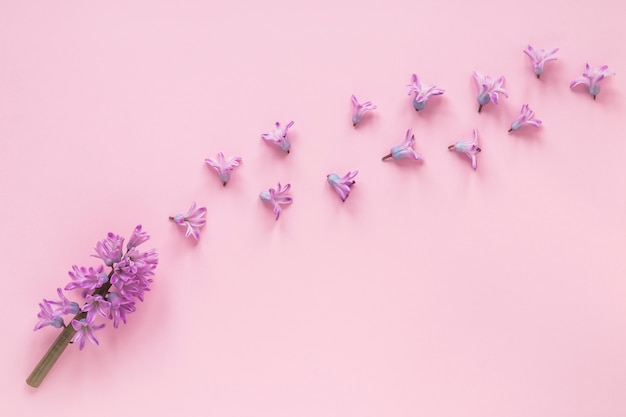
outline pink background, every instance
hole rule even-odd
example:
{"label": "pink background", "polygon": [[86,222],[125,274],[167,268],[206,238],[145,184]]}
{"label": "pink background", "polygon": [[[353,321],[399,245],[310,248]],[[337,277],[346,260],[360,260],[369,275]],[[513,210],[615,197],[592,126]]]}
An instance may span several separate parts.
{"label": "pink background", "polygon": [[[249,1],[245,2],[153,1],[0,1],[0,204],[2,267],[0,409],[10,416],[121,415],[301,416],[582,417],[626,415],[626,268],[624,261],[626,218],[626,143],[624,136],[626,61],[622,2],[503,1]],[[23,382],[59,331],[49,328],[33,333],[39,301],[67,283],[71,264],[96,265],[91,249],[109,230],[126,236],[140,222],[162,255],[153,289],[125,327],[100,331],[100,346],[70,347],[37,391]],[[493,76],[505,75],[510,98],[476,113],[474,69]],[[193,199],[208,209],[207,224],[197,245],[166,217],[186,210]],[[605,81],[595,103],[582,87],[571,92],[567,84],[581,74],[587,61],[592,65],[608,64],[618,75]],[[277,222],[257,194],[280,181],[292,183],[294,202]],[[380,162],[391,146],[401,142],[408,127],[413,127],[425,164]],[[416,114],[405,88],[413,72],[447,91]],[[202,160],[221,151],[244,158],[226,189]],[[294,120],[291,155],[284,155],[259,138],[276,122]],[[562,48],[539,82],[522,50],[529,42],[539,48]],[[352,195],[343,205],[324,180],[327,173],[360,170]],[[471,138],[472,128],[479,128],[482,151],[475,173],[466,157],[446,151],[455,140]],[[530,103],[545,127],[506,134],[522,103]],[[350,124],[350,94],[380,106],[355,131]]]}

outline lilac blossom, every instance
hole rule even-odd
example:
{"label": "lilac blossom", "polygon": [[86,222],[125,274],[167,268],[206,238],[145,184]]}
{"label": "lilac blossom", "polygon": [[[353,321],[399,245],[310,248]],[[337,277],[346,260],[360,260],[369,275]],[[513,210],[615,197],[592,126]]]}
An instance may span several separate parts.
{"label": "lilac blossom", "polygon": [[276,189],[272,188],[268,190],[264,191],[259,194],[260,199],[264,202],[271,204],[273,208],[273,212],[275,215],[275,220],[278,220],[281,212],[281,206],[291,204],[293,200],[289,192],[292,184],[287,184],[282,187],[279,181]]}
{"label": "lilac blossom", "polygon": [[578,77],[570,83],[570,89],[580,84],[586,85],[590,94],[592,95],[595,101],[597,95],[600,91],[600,81],[607,77],[614,76],[615,74],[614,72],[608,71],[608,66],[606,65],[594,68],[591,68],[587,62],[585,67],[585,71],[582,77]]}
{"label": "lilac blossom", "polygon": [[90,321],[90,319],[95,319],[96,314],[97,314],[105,318],[109,315],[110,302],[105,300],[99,293],[95,295],[87,295],[85,304],[82,306],[81,310],[87,313],[87,320]]}
{"label": "lilac blossom", "polygon": [[396,160],[404,158],[410,158],[416,160],[424,160],[423,156],[414,150],[415,138],[412,132],[411,127],[407,131],[404,141],[402,144],[392,147],[389,154],[383,157],[382,160],[384,161],[389,158]]}
{"label": "lilac blossom", "polygon": [[207,211],[205,207],[196,208],[196,203],[194,201],[186,214],[178,214],[174,216],[170,216],[169,219],[173,221],[178,225],[186,227],[185,237],[192,235],[197,241],[199,238],[199,229],[203,227],[206,223],[205,216]]}
{"label": "lilac blossom", "polygon": [[276,122],[272,132],[262,134],[262,138],[266,141],[276,144],[283,152],[290,153],[291,144],[287,137],[288,129],[295,123],[291,120],[283,129],[278,121]]}
{"label": "lilac blossom", "polygon": [[543,49],[536,50],[529,44],[523,52],[531,59],[536,77],[539,79],[541,75],[544,71],[544,66],[546,62],[557,60],[556,55],[560,48],[556,48],[548,52]]}
{"label": "lilac blossom", "polygon": [[[144,294],[148,291],[158,262],[158,253],[153,249],[142,251],[138,247],[150,238],[139,224],[133,231],[127,245],[126,253],[122,251],[124,238],[111,233],[96,245],[97,257],[112,270],[108,274],[104,273],[104,266],[84,268],[74,265],[69,273],[71,280],[66,289],[82,289],[85,301],[81,309],[78,303],[70,301],[63,293],[61,288],[57,289],[58,301],[44,300],[39,305],[41,310],[37,316],[39,320],[35,326],[35,330],[48,326],[63,328],[60,335],[27,379],[29,385],[36,387],[41,383],[60,354],[68,345],[68,340],[79,345],[79,349],[83,349],[88,340],[98,345],[94,332],[106,326],[95,322],[98,317],[112,320],[116,329],[121,321],[126,323],[126,315],[135,311],[135,299],[143,300]],[[73,318],[67,326],[61,316],[65,314],[74,314]],[[193,227],[197,227],[197,219],[192,215],[188,215],[192,218]],[[196,213],[195,202],[189,213]]]}
{"label": "lilac blossom", "polygon": [[359,103],[355,95],[351,95],[351,100],[353,105],[353,109],[352,122],[355,128],[360,122],[365,113],[372,110],[376,110],[377,106],[372,104],[371,101],[366,101],[362,103]]}
{"label": "lilac blossom", "polygon": [[[238,167],[243,158],[237,156],[228,158],[220,151],[217,155],[217,160],[209,158],[205,158],[205,163],[214,168],[223,184],[225,187],[230,179],[231,172],[236,168],[234,167]],[[285,133],[286,136],[286,130]]]}
{"label": "lilac blossom", "polygon": [[354,178],[358,173],[358,169],[354,171],[350,171],[342,177],[334,173],[327,175],[327,180],[340,197],[343,203],[348,198],[350,194],[351,188],[355,183]]}
{"label": "lilac blossom", "polygon": [[444,90],[436,87],[425,84],[423,84],[416,74],[412,74],[412,84],[406,86],[409,87],[408,95],[415,94],[412,102],[414,107],[416,111],[423,110],[425,107],[428,100],[431,96],[435,96],[444,94]]}
{"label": "lilac blossom", "polygon": [[508,99],[508,93],[502,87],[504,80],[504,76],[501,76],[495,80],[489,76],[484,76],[476,71],[474,71],[473,75],[479,89],[479,93],[477,96],[477,100],[479,104],[478,113],[480,113],[483,106],[487,104],[491,101],[495,104],[498,104],[498,94],[501,94]]}
{"label": "lilac blossom", "polygon": [[105,263],[106,266],[111,266],[120,260],[122,256],[123,252],[123,246],[124,238],[118,235],[112,233],[108,233],[107,237],[101,241],[97,243],[95,249],[97,254],[92,256],[102,259]]}
{"label": "lilac blossom", "polygon": [[56,328],[60,328],[64,326],[64,321],[59,312],[55,312],[52,307],[49,301],[43,299],[43,303],[39,303],[40,311],[37,315],[39,322],[35,325],[34,330],[38,330],[46,326],[51,326]]}
{"label": "lilac blossom", "polygon": [[78,288],[85,290],[92,290],[101,286],[109,280],[108,275],[103,272],[104,266],[100,265],[96,268],[91,267],[87,268],[74,265],[72,267],[73,270],[68,272],[73,281],[66,285],[65,290],[70,290]]}
{"label": "lilac blossom", "polygon": [[516,120],[512,122],[509,132],[516,131],[525,126],[531,126],[540,127],[542,121],[534,118],[534,112],[528,106],[528,104],[524,104],[521,109],[520,114]]}
{"label": "lilac blossom", "polygon": [[96,345],[100,344],[95,336],[94,331],[102,329],[106,324],[94,324],[94,316],[79,320],[74,319],[71,323],[73,328],[76,332],[71,341],[73,343],[79,343],[79,350],[84,349],[87,339]]}
{"label": "lilac blossom", "polygon": [[478,146],[478,130],[474,128],[474,138],[470,141],[458,141],[454,144],[448,147],[449,150],[453,150],[460,153],[464,153],[466,155],[471,159],[472,163],[472,167],[475,171],[477,167],[477,154],[482,151]]}

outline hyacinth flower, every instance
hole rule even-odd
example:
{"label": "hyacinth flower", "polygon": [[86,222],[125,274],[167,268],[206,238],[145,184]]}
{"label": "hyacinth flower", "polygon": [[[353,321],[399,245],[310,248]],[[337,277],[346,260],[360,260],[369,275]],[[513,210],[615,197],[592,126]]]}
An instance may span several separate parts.
{"label": "hyacinth flower", "polygon": [[343,203],[348,198],[350,194],[351,188],[355,183],[354,178],[358,173],[358,169],[354,171],[350,171],[342,177],[334,173],[327,175],[327,182],[330,184],[340,197]]}
{"label": "hyacinth flower", "polygon": [[268,203],[272,205],[275,216],[275,220],[279,219],[281,212],[281,206],[291,204],[293,200],[289,192],[292,184],[287,184],[283,187],[279,181],[276,189],[270,187],[268,190],[264,191],[259,194],[259,198],[264,202]]}
{"label": "hyacinth flower", "polygon": [[[83,349],[88,341],[98,345],[94,332],[103,328],[105,324],[97,321],[112,320],[116,329],[121,318],[126,323],[126,314],[135,311],[136,300],[142,301],[153,280],[154,271],[158,264],[158,255],[155,249],[143,251],[137,247],[148,240],[149,236],[142,230],[143,226],[139,225],[134,229],[125,251],[123,246],[124,238],[109,232],[106,238],[97,243],[95,257],[100,259],[100,266],[87,268],[74,265],[69,273],[71,280],[66,286],[65,290],[78,290],[85,295],[79,295],[82,299],[82,308],[78,302],[70,301],[59,287],[57,291],[60,301],[45,300],[39,304],[41,311],[37,316],[39,320],[34,330],[48,327],[63,329],[26,381],[31,387],[38,387],[65,350],[71,344],[78,344],[79,351]],[[101,276],[105,266],[109,269],[105,279]],[[66,314],[72,317],[67,321],[63,318]],[[111,259],[118,260],[111,264]]]}
{"label": "hyacinth flower", "polygon": [[477,167],[477,154],[481,152],[481,148],[478,147],[478,130],[474,128],[474,138],[470,141],[458,141],[452,145],[448,147],[449,150],[453,150],[460,153],[464,153],[466,155],[471,159],[472,163],[472,167],[475,171]]}
{"label": "hyacinth flower", "polygon": [[422,83],[416,74],[412,74],[412,84],[407,85],[409,88],[408,95],[415,94],[412,102],[414,107],[417,112],[424,109],[428,100],[431,96],[435,96],[444,94],[444,90],[439,88]]}
{"label": "hyacinth flower", "polygon": [[524,104],[521,109],[520,114],[516,120],[512,122],[511,127],[508,132],[516,131],[525,126],[531,126],[540,127],[542,121],[534,118],[534,112],[528,106],[528,104]]}
{"label": "hyacinth flower", "polygon": [[355,95],[351,95],[351,100],[353,105],[353,109],[352,122],[355,128],[360,122],[362,118],[368,111],[374,110],[378,107],[370,102],[372,101],[366,101],[362,103],[359,103]]}
{"label": "hyacinth flower", "polygon": [[217,159],[215,160],[211,158],[206,158],[205,163],[214,168],[223,184],[225,187],[230,179],[231,172],[236,168],[234,167],[238,167],[243,158],[237,156],[229,158],[226,158],[222,152],[217,153]]}
{"label": "hyacinth flower", "polygon": [[502,87],[504,80],[504,76],[501,76],[495,80],[489,76],[484,76],[476,71],[474,71],[473,75],[479,89],[479,92],[477,96],[477,100],[479,104],[478,113],[480,113],[484,105],[488,104],[490,101],[498,105],[498,94],[501,94],[508,99],[508,93]]}
{"label": "hyacinth flower", "polygon": [[548,52],[543,49],[535,49],[529,44],[523,52],[531,59],[536,77],[540,79],[541,74],[543,74],[544,70],[544,66],[546,62],[557,60],[556,55],[560,48],[556,48]]}
{"label": "hyacinth flower", "polygon": [[276,122],[272,132],[262,134],[262,137],[265,141],[273,143],[279,147],[283,152],[290,153],[291,144],[287,136],[288,129],[295,123],[291,121],[283,128],[278,121]]}
{"label": "hyacinth flower", "polygon": [[410,158],[416,160],[424,160],[423,156],[418,153],[414,150],[415,138],[412,132],[411,127],[407,131],[404,142],[402,144],[392,147],[389,154],[383,157],[382,156],[382,161],[392,158],[395,160],[406,158]]}
{"label": "hyacinth flower", "polygon": [[188,211],[184,214],[180,213],[174,216],[170,216],[169,219],[181,226],[186,227],[185,237],[189,237],[191,234],[197,241],[199,238],[199,229],[205,225],[206,221],[205,217],[207,209],[204,207],[196,208],[196,203],[194,201]]}
{"label": "hyacinth flower", "polygon": [[594,100],[596,100],[596,96],[600,91],[600,81],[607,77],[614,76],[615,74],[614,72],[608,71],[608,66],[606,65],[594,68],[591,68],[587,62],[585,67],[585,71],[582,77],[578,77],[570,83],[570,89],[580,84],[586,85],[590,94],[592,95]]}

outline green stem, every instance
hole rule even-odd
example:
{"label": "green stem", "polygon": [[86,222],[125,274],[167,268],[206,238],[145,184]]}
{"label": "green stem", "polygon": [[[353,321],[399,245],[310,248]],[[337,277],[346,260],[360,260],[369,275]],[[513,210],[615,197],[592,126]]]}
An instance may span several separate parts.
{"label": "green stem", "polygon": [[[28,385],[35,388],[39,387],[47,375],[71,341],[76,332],[70,321],[65,327],[53,343],[26,380]],[[109,280],[104,284],[93,292],[93,295],[100,295],[104,297],[107,295],[111,286],[110,280],[113,274],[113,269],[108,276]],[[81,311],[74,316],[73,320],[80,321],[86,317],[87,313]]]}

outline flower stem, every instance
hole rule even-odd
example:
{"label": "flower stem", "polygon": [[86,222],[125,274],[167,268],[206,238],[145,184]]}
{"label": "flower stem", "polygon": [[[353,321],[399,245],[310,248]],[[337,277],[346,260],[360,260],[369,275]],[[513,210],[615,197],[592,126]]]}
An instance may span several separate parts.
{"label": "flower stem", "polygon": [[392,154],[389,154],[387,155],[383,157],[382,156],[382,161],[386,161],[385,160],[392,157]]}
{"label": "flower stem", "polygon": [[[51,369],[60,357],[69,344],[76,333],[76,331],[70,322],[62,331],[53,343],[26,380],[27,384],[32,387],[37,388],[43,381]],[[100,295],[104,297],[108,293],[111,286],[110,280],[113,274],[113,270],[108,274],[109,280],[93,292],[93,295]],[[86,312],[81,311],[74,316],[73,320],[79,321],[87,316]]]}
{"label": "flower stem", "polygon": [[483,105],[481,104],[479,104],[478,113],[481,113],[481,111],[483,107]]}

